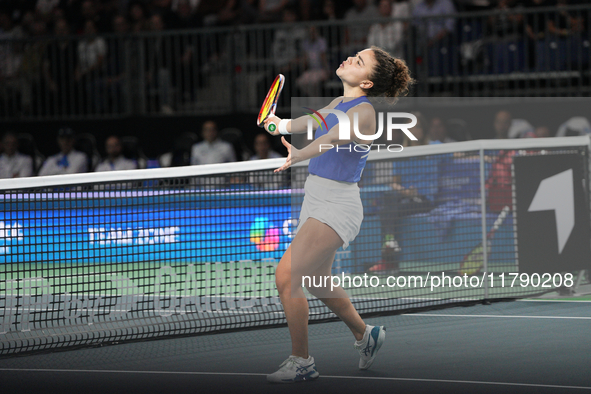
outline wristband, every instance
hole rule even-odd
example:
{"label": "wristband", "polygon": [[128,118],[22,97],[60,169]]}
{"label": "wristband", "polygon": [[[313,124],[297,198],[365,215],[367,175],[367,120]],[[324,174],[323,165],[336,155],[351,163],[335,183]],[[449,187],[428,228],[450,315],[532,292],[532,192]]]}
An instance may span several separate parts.
{"label": "wristband", "polygon": [[285,135],[290,135],[291,133],[287,131],[287,124],[292,120],[290,119],[283,119],[279,122],[278,129],[280,134]]}

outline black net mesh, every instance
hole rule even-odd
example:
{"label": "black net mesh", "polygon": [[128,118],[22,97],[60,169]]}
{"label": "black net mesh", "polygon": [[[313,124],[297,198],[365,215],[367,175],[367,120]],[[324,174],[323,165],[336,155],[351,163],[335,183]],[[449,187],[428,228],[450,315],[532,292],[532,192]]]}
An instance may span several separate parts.
{"label": "black net mesh", "polygon": [[[147,171],[143,179],[112,180],[117,174],[89,174],[86,183],[60,185],[62,177],[48,178],[37,186],[0,191],[0,355],[55,348],[200,333],[286,323],[275,285],[274,269],[293,238],[308,167],[294,167],[289,173],[275,174],[276,160],[265,170],[245,171],[240,163],[224,174],[191,176]],[[492,150],[399,157],[375,156],[367,164],[360,187],[365,217],[359,235],[347,250],[338,250],[332,274],[352,280],[344,285],[360,314],[400,311],[486,299],[523,297],[557,289],[534,286],[506,286],[510,273],[519,273],[515,234],[512,158],[517,155],[566,154],[577,155],[586,175],[587,146],[555,149]],[[335,317],[317,299],[310,299],[310,320]],[[434,287],[433,277],[467,277],[468,286],[443,283]],[[365,275],[378,278],[379,286],[367,279],[366,285],[357,286]],[[498,220],[506,205],[506,218]],[[497,220],[497,230],[487,237]],[[489,196],[482,202],[482,189]],[[499,284],[504,273],[505,287]]]}

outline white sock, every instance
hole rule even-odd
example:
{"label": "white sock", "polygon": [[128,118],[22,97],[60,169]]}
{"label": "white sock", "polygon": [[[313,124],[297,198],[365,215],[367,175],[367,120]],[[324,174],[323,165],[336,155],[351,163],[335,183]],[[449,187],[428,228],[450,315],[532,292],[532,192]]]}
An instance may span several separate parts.
{"label": "white sock", "polygon": [[371,330],[372,326],[366,325],[366,326],[363,338],[359,341],[356,341],[356,345],[362,345],[366,342],[367,342],[368,337]]}

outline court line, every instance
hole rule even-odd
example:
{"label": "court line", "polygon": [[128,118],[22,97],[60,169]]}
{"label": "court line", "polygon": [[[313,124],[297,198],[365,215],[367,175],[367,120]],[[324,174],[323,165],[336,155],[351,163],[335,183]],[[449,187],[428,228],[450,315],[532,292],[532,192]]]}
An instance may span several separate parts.
{"label": "court line", "polygon": [[[267,376],[267,374],[257,373],[224,372],[174,371],[144,371],[97,370],[53,369],[30,369],[8,368],[0,368],[0,372],[47,372],[70,373],[101,373],[124,374],[168,375],[221,376]],[[574,389],[591,390],[591,387],[583,386],[556,385],[546,384],[524,383],[498,382],[461,380],[445,379],[413,378],[379,377],[350,376],[320,375],[324,378],[333,379],[348,379],[373,380],[423,382],[436,383],[450,383],[473,384],[530,387],[551,388]]]}
{"label": "court line", "polygon": [[560,319],[587,320],[591,320],[591,317],[571,316],[540,316],[532,315],[534,316],[520,315],[487,315],[477,314],[473,315],[453,314],[439,314],[417,313],[411,313],[407,314],[401,314],[407,316],[416,316],[425,317],[429,316],[446,317],[463,317],[486,318],[513,318],[536,319]]}
{"label": "court line", "polygon": [[[591,300],[575,300],[571,299],[567,300],[555,299],[522,299],[516,301],[523,302],[554,302],[573,303],[591,303]],[[590,295],[588,294],[585,295],[581,297],[587,297]],[[574,297],[570,297],[568,298],[572,298]]]}

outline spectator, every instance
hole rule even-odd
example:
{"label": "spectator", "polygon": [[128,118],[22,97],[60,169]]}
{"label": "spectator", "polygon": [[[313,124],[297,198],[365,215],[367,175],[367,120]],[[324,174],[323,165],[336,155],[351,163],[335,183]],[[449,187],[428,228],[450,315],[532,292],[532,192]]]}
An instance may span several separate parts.
{"label": "spectator", "polygon": [[50,156],[43,164],[39,172],[39,176],[80,173],[87,172],[88,168],[88,160],[85,154],[74,149],[75,135],[74,131],[70,128],[66,127],[59,130],[57,139],[60,150],[60,153]]}
{"label": "spectator", "polygon": [[553,15],[553,18],[549,18],[547,22],[548,32],[553,35],[559,37],[564,37],[562,38],[573,36],[579,34],[583,31],[584,27],[583,19],[579,16],[570,12],[564,8],[568,6],[568,0],[557,0],[557,13]]}
{"label": "spectator", "polygon": [[512,121],[512,117],[511,113],[505,110],[501,110],[496,114],[494,122],[495,138],[498,139],[504,139],[509,138],[509,130],[511,126]]}
{"label": "spectator", "polygon": [[259,0],[259,22],[279,22],[282,15],[283,10],[289,5],[289,0]]}
{"label": "spectator", "polygon": [[301,45],[307,34],[306,30],[300,27],[293,26],[293,23],[297,21],[297,15],[293,9],[286,7],[283,11],[283,23],[284,27],[278,29],[275,33],[275,38],[272,45],[273,58],[278,72],[284,74],[287,80],[291,80],[291,73],[297,71],[292,69],[299,61],[301,54]]}
{"label": "spectator", "polygon": [[196,144],[192,147],[191,158],[191,164],[193,165],[232,162],[236,161],[235,153],[232,145],[218,138],[218,132],[216,123],[213,121],[206,121],[203,125],[201,134],[204,141]]}
{"label": "spectator", "polygon": [[549,128],[546,126],[540,126],[535,129],[535,138],[547,138],[552,137]]}
{"label": "spectator", "polygon": [[302,51],[302,42],[306,39],[307,35],[306,29],[293,25],[297,20],[297,15],[292,8],[285,8],[283,11],[283,26],[276,31],[272,46],[273,58],[276,70],[273,74],[282,73],[285,77],[285,84],[283,88],[283,94],[294,96],[298,94],[292,93],[292,87],[291,82],[296,80],[299,75],[298,65],[301,61]]}
{"label": "spectator", "polygon": [[499,12],[490,16],[488,20],[489,26],[493,34],[496,38],[507,42],[514,41],[522,37],[524,19],[522,14],[513,12],[515,10],[522,7],[514,0],[500,0],[495,10]]}
{"label": "spectator", "polygon": [[354,0],[354,6],[346,12],[344,20],[345,19],[350,27],[346,30],[346,34],[345,38],[347,55],[353,55],[357,52],[362,50],[367,47],[367,39],[369,31],[369,24],[367,24],[367,20],[377,19],[380,16],[376,7],[368,0]]}
{"label": "spectator", "polygon": [[46,23],[40,20],[35,20],[31,23],[33,41],[26,43],[19,71],[22,85],[21,96],[21,101],[24,113],[38,113],[41,109],[40,105],[41,91],[41,83],[44,54],[47,46],[47,42],[41,38],[46,35]]}
{"label": "spectator", "polygon": [[416,146],[427,145],[432,143],[426,130],[427,126],[427,122],[425,118],[422,114],[417,112],[413,114],[417,117],[417,123],[414,127],[408,130],[418,139],[416,141],[410,139],[405,133],[402,145],[405,147]]}
{"label": "spectator", "polygon": [[149,5],[150,9],[150,14],[153,15],[157,14],[161,16],[163,22],[167,27],[173,24],[175,16],[174,12],[171,6],[172,0],[151,0]]}
{"label": "spectator", "polygon": [[322,10],[320,18],[322,20],[328,20],[333,21],[337,19],[337,17],[335,5],[334,0],[324,0],[324,1],[322,5]]}
{"label": "spectator", "polygon": [[55,39],[51,41],[44,56],[43,65],[43,72],[44,82],[49,94],[50,114],[62,115],[71,114],[72,101],[70,95],[74,90],[74,85],[71,77],[76,64],[76,50],[74,42],[66,38],[70,33],[70,29],[66,20],[62,18],[55,21],[54,30]]}
{"label": "spectator", "polygon": [[[404,56],[403,49],[404,38],[405,32],[406,22],[397,21],[393,22],[387,21],[373,24],[370,28],[368,38],[368,45],[375,45],[387,51],[393,56],[400,58]],[[381,0],[379,3],[379,12],[381,17],[388,18],[392,17],[397,18],[406,18],[410,16],[410,10],[408,2],[405,1],[392,4],[390,0]]]}
{"label": "spectator", "polygon": [[239,24],[249,24],[256,23],[259,18],[260,18],[259,14],[259,10],[256,3],[256,0],[239,0],[239,5],[240,9],[239,16]]}
{"label": "spectator", "polygon": [[577,116],[569,119],[567,121],[560,125],[556,134],[557,137],[570,136],[582,136],[591,134],[591,124],[586,117]]}
{"label": "spectator", "polygon": [[537,12],[531,13],[526,14],[526,32],[528,37],[532,40],[536,41],[542,39],[546,36],[546,27],[547,29],[546,20],[549,14],[545,13],[542,13],[534,9],[539,8],[548,7],[552,6],[551,0],[530,0],[525,3],[525,7],[529,10],[534,10]]}
{"label": "spectator", "polygon": [[[174,113],[172,106],[172,98],[171,94],[172,86],[173,55],[173,49],[171,43],[171,37],[167,36],[157,35],[148,37],[146,43],[147,67],[146,75],[148,84],[148,88],[156,89],[157,93],[156,101],[151,103],[151,107],[160,107],[160,111],[164,114],[170,114]],[[156,32],[162,32],[164,28],[162,17],[156,13],[150,19],[150,30]]]}
{"label": "spectator", "polygon": [[8,13],[0,12],[0,102],[6,112],[14,112],[18,105],[17,98],[21,90],[21,79],[18,73],[22,60],[22,44],[11,42],[12,39],[19,39],[24,37],[24,31],[20,25],[15,25]]}
{"label": "spectator", "polygon": [[103,102],[102,91],[99,87],[100,82],[99,78],[104,70],[105,58],[107,54],[107,46],[105,41],[102,37],[98,36],[96,26],[94,21],[89,19],[84,24],[84,33],[85,37],[78,42],[78,63],[74,74],[74,78],[81,88],[82,94],[81,104],[85,107],[85,110],[92,110],[97,112],[102,109]]}
{"label": "spectator", "polygon": [[2,143],[4,151],[0,156],[0,178],[7,178],[28,177],[33,175],[33,161],[31,157],[18,152],[18,140],[16,136],[13,132],[8,132],[3,135]]}
{"label": "spectator", "polygon": [[303,93],[311,97],[320,97],[322,82],[326,81],[329,76],[329,69],[326,55],[327,47],[326,40],[318,34],[318,30],[314,25],[309,28],[309,36],[303,42],[302,46],[305,54],[306,70],[297,78],[296,83]]}
{"label": "spectator", "polygon": [[255,154],[249,158],[251,160],[268,159],[279,158],[284,157],[275,151],[270,149],[271,147],[268,133],[260,133],[255,137],[254,146]]}
{"label": "spectator", "polygon": [[105,88],[108,96],[110,112],[122,112],[124,108],[124,90],[127,65],[127,61],[133,52],[132,48],[132,42],[126,36],[129,32],[129,24],[124,15],[115,15],[112,22],[114,33],[118,35],[117,39],[109,40],[107,53],[109,54],[107,61],[106,72],[106,77],[104,81]]}
{"label": "spectator", "polygon": [[84,0],[81,4],[80,13],[80,17],[79,19],[82,24],[81,27],[85,35],[86,33],[86,21],[93,21],[96,31],[103,33],[107,32],[110,28],[109,23],[109,18],[102,14],[98,12],[96,3],[92,0]]}
{"label": "spectator", "polygon": [[188,29],[198,27],[200,27],[200,21],[194,11],[191,7],[189,0],[179,0],[177,5],[176,10],[172,19],[170,28],[175,29]]}
{"label": "spectator", "polygon": [[125,158],[122,153],[122,146],[120,138],[116,136],[109,136],[105,143],[106,159],[97,166],[95,170],[96,172],[109,171],[128,170],[137,169],[137,164],[132,160]]}
{"label": "spectator", "polygon": [[[448,17],[446,18],[429,18],[414,22],[419,29],[419,35],[421,39],[426,39],[428,47],[437,46],[442,46],[442,41],[450,34],[454,31],[455,21],[455,17]],[[456,10],[451,0],[423,0],[413,10],[412,15],[414,18],[433,17],[444,15],[456,14]]]}
{"label": "spectator", "polygon": [[442,119],[438,117],[434,117],[431,121],[429,131],[429,139],[434,143],[442,143],[457,142],[448,136],[447,129]]}
{"label": "spectator", "polygon": [[145,31],[149,29],[149,22],[147,18],[147,12],[142,3],[138,1],[129,4],[129,18],[131,26],[131,31],[135,33]]}

